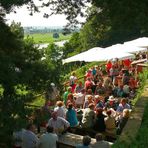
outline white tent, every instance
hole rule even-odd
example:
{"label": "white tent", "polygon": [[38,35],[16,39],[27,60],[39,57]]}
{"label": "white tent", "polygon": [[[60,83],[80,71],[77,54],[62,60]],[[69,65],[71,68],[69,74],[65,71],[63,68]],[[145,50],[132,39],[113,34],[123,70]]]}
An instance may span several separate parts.
{"label": "white tent", "polygon": [[133,58],[135,56],[131,53],[142,51],[146,51],[147,49],[143,47],[147,47],[148,45],[148,38],[144,37],[138,39],[126,42],[123,44],[119,44],[113,45],[109,47],[105,48],[96,47],[91,49],[87,51],[74,56],[63,60],[63,64],[75,61],[84,61],[88,62],[97,61],[104,61],[116,58],[123,59],[129,58]]}
{"label": "white tent", "polygon": [[124,45],[130,46],[143,47],[148,47],[148,37],[141,37],[143,38],[139,38],[131,41],[124,42]]}
{"label": "white tent", "polygon": [[94,55],[96,53],[98,53],[102,50],[104,49],[99,47],[95,47],[89,50],[76,55],[69,58],[65,59],[61,62],[63,62],[63,64],[76,61],[86,61],[90,58],[89,57],[93,58],[92,57],[91,55],[93,54]]}
{"label": "white tent", "polygon": [[89,62],[94,61],[103,61],[110,60],[115,58],[124,59],[128,58],[132,58],[134,55],[124,51],[123,49],[122,51],[123,45],[121,44],[118,44],[111,46],[104,49],[99,52],[94,54],[93,56],[93,53],[91,57],[93,57],[92,59],[88,59]]}

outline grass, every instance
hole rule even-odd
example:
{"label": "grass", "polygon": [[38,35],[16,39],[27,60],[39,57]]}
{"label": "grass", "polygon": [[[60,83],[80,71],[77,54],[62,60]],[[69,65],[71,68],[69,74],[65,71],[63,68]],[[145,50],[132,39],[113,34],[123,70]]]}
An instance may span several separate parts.
{"label": "grass", "polygon": [[25,38],[28,36],[33,38],[35,43],[37,44],[38,43],[51,43],[64,40],[69,40],[70,39],[72,34],[66,35],[65,36],[61,33],[59,33],[59,38],[53,38],[53,33],[43,33],[45,34],[40,33],[37,33],[33,34],[28,34],[30,35],[26,34],[25,33]]}
{"label": "grass", "polygon": [[130,144],[132,145],[136,148],[146,148],[148,145],[148,102],[145,108],[144,116],[143,117],[142,124],[136,137],[136,139]]}

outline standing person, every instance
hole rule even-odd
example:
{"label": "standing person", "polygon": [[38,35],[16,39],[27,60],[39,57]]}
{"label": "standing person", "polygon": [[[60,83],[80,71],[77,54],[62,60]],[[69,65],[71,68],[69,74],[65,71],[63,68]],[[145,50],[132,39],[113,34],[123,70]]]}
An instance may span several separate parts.
{"label": "standing person", "polygon": [[70,86],[72,87],[72,92],[73,94],[76,86],[77,78],[75,72],[72,72],[72,74],[69,79]]}
{"label": "standing person", "polygon": [[87,136],[84,136],[83,138],[83,142],[82,140],[83,144],[75,146],[77,147],[75,148],[91,148],[90,145],[91,141],[91,137]]}
{"label": "standing person", "polygon": [[75,89],[75,93],[81,93],[84,88],[83,83],[82,85],[82,81],[79,81]]}
{"label": "standing person", "polygon": [[58,137],[57,134],[53,133],[53,127],[47,126],[47,130],[46,128],[47,132],[41,136],[39,143],[39,148],[56,148],[56,142],[58,141]]}
{"label": "standing person", "polygon": [[92,89],[93,83],[90,77],[89,76],[85,82],[84,88],[87,90],[90,89]]}
{"label": "standing person", "polygon": [[63,101],[66,107],[67,100],[68,98],[68,94],[72,93],[72,89],[73,88],[69,87],[68,87],[66,92],[65,90],[63,97]]}
{"label": "standing person", "polygon": [[23,132],[22,137],[22,148],[37,148],[39,143],[39,141],[37,137],[34,132],[35,132],[35,125],[33,124],[28,124],[25,131]]}
{"label": "standing person", "polygon": [[108,142],[103,140],[103,135],[101,133],[97,133],[99,134],[96,134],[95,139],[96,137],[96,143],[92,144],[91,147],[94,148],[110,148],[110,146]]}
{"label": "standing person", "polygon": [[53,104],[54,106],[55,104],[57,100],[56,101],[58,94],[59,96],[59,92],[60,93],[58,89],[54,83],[49,84],[51,85],[51,91],[52,89],[51,94],[51,100]]}

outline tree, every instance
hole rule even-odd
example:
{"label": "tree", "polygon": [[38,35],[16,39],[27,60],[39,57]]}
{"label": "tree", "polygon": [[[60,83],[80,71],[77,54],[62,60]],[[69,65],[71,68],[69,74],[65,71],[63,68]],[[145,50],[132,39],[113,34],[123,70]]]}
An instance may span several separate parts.
{"label": "tree", "polygon": [[59,34],[57,33],[53,33],[53,38],[59,38]]}
{"label": "tree", "polygon": [[25,121],[27,121],[26,115],[32,110],[26,107],[26,104],[34,99],[34,94],[44,91],[49,83],[53,81],[52,76],[54,72],[53,66],[52,64],[48,65],[41,60],[43,56],[43,52],[35,47],[32,39],[28,38],[24,40],[23,37],[23,32],[22,27],[18,24],[13,23],[10,28],[2,22],[0,24],[2,28],[0,26],[0,34],[1,38],[0,49],[0,68],[1,66],[0,75],[0,84],[1,88],[0,103],[0,126],[1,130],[0,137],[0,143],[4,143],[11,146],[11,140],[12,131],[20,126],[24,126]]}
{"label": "tree", "polygon": [[[114,0],[111,2],[107,0],[97,0],[99,1],[94,0],[93,3],[93,5],[100,9],[100,12],[95,14],[96,15],[99,17],[102,15],[108,20],[108,23],[105,25],[109,26],[109,30],[105,33],[105,38],[104,43],[106,46],[109,45],[117,43],[122,42],[140,37],[148,35],[148,18],[146,17],[148,14],[146,10],[147,10],[148,6],[148,2],[144,0],[140,1],[136,0],[136,1],[129,0],[125,0],[117,1],[119,0]],[[102,19],[101,24],[103,21]]]}

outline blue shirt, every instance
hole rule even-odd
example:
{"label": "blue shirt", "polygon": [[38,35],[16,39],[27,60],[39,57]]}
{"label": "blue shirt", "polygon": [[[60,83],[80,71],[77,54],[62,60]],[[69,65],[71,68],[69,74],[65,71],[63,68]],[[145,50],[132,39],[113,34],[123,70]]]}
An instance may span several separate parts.
{"label": "blue shirt", "polygon": [[71,109],[67,111],[66,116],[67,121],[70,123],[70,127],[74,127],[74,126],[78,125],[78,121],[76,113],[77,112],[73,109]]}

